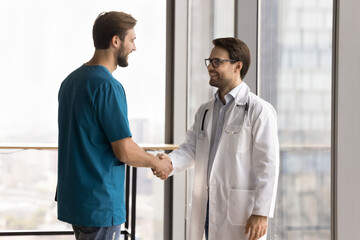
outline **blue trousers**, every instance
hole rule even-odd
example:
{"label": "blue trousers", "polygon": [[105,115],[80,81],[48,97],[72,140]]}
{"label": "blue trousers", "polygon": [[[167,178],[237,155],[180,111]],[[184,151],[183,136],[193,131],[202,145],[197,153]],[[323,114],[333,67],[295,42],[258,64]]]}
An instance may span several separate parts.
{"label": "blue trousers", "polygon": [[108,227],[88,227],[72,225],[75,235],[76,240],[116,240],[120,239],[120,233],[121,225],[112,226]]}

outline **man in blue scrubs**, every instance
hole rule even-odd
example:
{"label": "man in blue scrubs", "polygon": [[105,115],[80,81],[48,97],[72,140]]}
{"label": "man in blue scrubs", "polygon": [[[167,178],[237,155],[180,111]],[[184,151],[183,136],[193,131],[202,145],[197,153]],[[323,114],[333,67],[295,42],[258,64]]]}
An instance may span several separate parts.
{"label": "man in blue scrubs", "polygon": [[160,160],[154,156],[145,152],[132,140],[128,122],[126,96],[123,86],[111,74],[119,66],[125,68],[128,64],[128,56],[131,52],[136,50],[134,28],[136,21],[131,15],[121,12],[107,12],[99,15],[93,26],[93,36],[95,51],[93,58],[70,74],[61,85],[58,98],[59,102],[58,117],[59,134],[57,199],[58,203],[58,219],[72,224],[76,239],[119,239],[120,233],[120,225],[125,222],[124,172],[126,164],[137,167],[148,167],[161,172],[164,180],[172,170],[171,162],[167,160]]}

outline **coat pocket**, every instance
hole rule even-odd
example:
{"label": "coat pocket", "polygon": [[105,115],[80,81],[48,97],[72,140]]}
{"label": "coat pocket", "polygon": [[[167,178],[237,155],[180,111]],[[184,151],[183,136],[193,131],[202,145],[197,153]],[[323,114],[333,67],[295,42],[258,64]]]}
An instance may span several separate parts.
{"label": "coat pocket", "polygon": [[225,128],[225,132],[227,140],[227,146],[229,151],[237,153],[237,152],[244,153],[248,151],[250,147],[251,139],[251,131],[250,127],[248,127],[241,125],[230,125]]}
{"label": "coat pocket", "polygon": [[229,190],[228,191],[228,200],[227,215],[228,219],[232,225],[236,225],[245,226],[252,212],[254,204],[255,192],[254,190],[245,190],[231,189]]}

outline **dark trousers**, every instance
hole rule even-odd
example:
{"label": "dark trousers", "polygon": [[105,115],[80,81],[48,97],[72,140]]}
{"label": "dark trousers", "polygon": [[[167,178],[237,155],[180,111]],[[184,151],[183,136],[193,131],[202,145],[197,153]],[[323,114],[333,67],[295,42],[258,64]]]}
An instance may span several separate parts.
{"label": "dark trousers", "polygon": [[120,233],[121,225],[112,226],[108,227],[89,227],[72,225],[75,234],[75,238],[78,240],[118,240],[120,237]]}
{"label": "dark trousers", "polygon": [[206,240],[208,240],[208,236],[209,224],[209,199],[207,202],[206,220],[205,223],[205,236]]}

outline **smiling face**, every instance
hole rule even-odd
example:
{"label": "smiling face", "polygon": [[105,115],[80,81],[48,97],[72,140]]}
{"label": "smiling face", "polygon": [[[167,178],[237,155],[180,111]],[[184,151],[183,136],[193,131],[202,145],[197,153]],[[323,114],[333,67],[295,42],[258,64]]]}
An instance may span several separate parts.
{"label": "smiling face", "polygon": [[[209,85],[219,88],[220,92],[225,92],[231,89],[241,82],[240,76],[239,72],[240,72],[242,66],[242,62],[238,62],[232,63],[227,61],[225,62],[220,62],[218,67],[214,68],[212,64],[209,64],[207,68],[210,78]],[[223,48],[215,46],[212,50],[209,58],[211,59],[216,58],[224,60],[229,60],[229,55],[227,50]]]}
{"label": "smiling face", "polygon": [[131,29],[127,31],[127,35],[125,36],[124,41],[121,41],[120,46],[117,53],[117,65],[121,67],[127,67],[128,65],[128,56],[131,52],[136,50],[135,42],[136,36],[134,30],[135,29]]}

